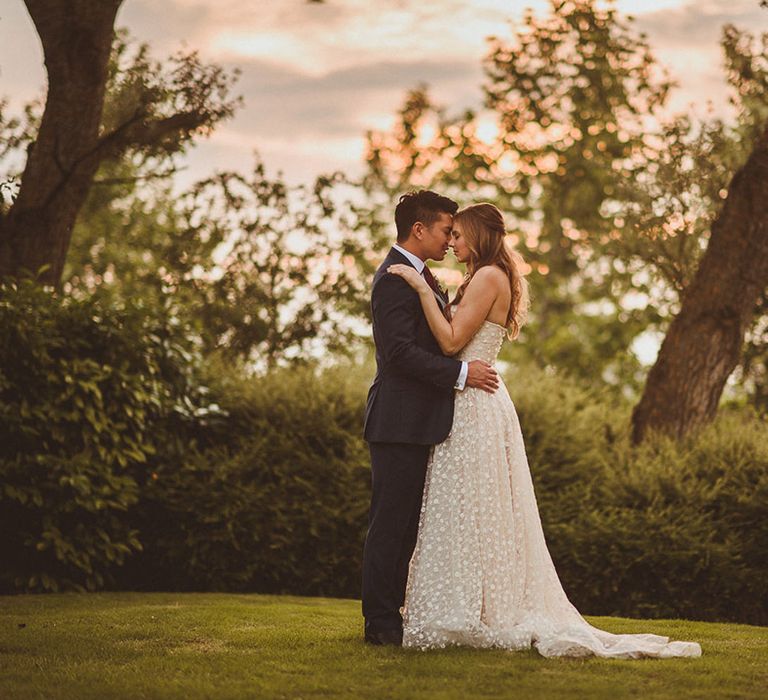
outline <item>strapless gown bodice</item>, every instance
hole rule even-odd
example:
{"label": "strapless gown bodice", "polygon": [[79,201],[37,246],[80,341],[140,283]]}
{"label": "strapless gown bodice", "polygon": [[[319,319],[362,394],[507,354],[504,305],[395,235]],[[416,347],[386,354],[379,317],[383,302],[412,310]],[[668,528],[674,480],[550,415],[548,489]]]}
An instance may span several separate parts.
{"label": "strapless gown bodice", "polygon": [[499,353],[506,335],[506,329],[500,325],[486,320],[467,344],[457,355],[457,359],[464,361],[481,360],[493,364]]}

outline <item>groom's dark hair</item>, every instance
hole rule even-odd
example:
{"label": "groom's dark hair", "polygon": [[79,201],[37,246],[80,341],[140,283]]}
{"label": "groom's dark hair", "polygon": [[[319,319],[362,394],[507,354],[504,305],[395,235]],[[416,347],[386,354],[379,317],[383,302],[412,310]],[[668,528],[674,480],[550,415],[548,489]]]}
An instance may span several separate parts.
{"label": "groom's dark hair", "polygon": [[420,222],[428,226],[438,219],[441,213],[454,215],[458,208],[458,204],[449,198],[428,190],[421,190],[417,191],[411,191],[401,196],[395,210],[395,220],[397,231],[397,242],[402,243],[408,239],[412,227],[416,222]]}

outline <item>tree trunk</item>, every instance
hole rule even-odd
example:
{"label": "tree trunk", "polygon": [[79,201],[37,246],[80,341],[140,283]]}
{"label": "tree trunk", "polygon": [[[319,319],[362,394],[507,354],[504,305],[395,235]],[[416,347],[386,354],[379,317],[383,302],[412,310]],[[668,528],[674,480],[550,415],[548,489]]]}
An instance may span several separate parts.
{"label": "tree trunk", "polygon": [[39,279],[44,283],[58,286],[76,217],[84,201],[99,163],[99,133],[116,12],[123,0],[24,0],[42,43],[48,79],[48,95],[37,139],[30,147],[17,198],[9,211],[0,221],[0,275],[18,276],[24,269],[36,274],[42,265],[50,265]]}
{"label": "tree trunk", "polygon": [[768,128],[762,135],[744,166],[734,175],[721,213],[713,225],[709,244],[694,278],[683,296],[680,312],[671,324],[662,345],[656,362],[649,374],[644,393],[632,416],[632,439],[636,445],[653,429],[678,437],[714,418],[726,380],[738,363],[745,333],[751,321],[757,301],[768,284]]}

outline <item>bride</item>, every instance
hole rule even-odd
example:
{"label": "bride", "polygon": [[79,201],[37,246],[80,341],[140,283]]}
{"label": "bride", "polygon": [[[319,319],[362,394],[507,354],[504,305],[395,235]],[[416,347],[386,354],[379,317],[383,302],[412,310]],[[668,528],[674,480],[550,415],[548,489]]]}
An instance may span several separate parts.
{"label": "bride", "polygon": [[[410,565],[404,611],[403,646],[425,649],[459,645],[519,650],[534,646],[544,657],[593,655],[611,658],[701,656],[701,645],[651,634],[612,634],[591,626],[568,600],[557,575],[545,541],[517,414],[503,382],[495,394],[472,388],[456,393],[453,425],[447,440],[435,446],[428,465],[419,523],[418,539]],[[482,202],[458,211],[454,219],[451,244],[458,261],[467,264],[467,274],[456,295],[450,322],[442,313],[428,283],[414,268],[400,263],[387,268],[416,290],[432,332],[444,353],[469,361],[479,359],[493,364],[508,332],[515,338],[526,315],[528,301],[527,284],[518,267],[519,255],[506,250],[503,216],[495,206]]]}

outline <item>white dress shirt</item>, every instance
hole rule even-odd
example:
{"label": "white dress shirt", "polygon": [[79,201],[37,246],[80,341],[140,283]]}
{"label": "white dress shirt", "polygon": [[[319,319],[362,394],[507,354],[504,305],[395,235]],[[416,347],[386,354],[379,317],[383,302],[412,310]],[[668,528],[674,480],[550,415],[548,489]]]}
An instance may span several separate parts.
{"label": "white dress shirt", "polygon": [[[392,247],[406,257],[419,273],[423,275],[423,271],[425,267],[425,262],[410,252],[396,244]],[[454,388],[458,390],[462,390],[465,388],[468,371],[468,363],[465,361],[461,361],[461,369],[455,384]]]}

